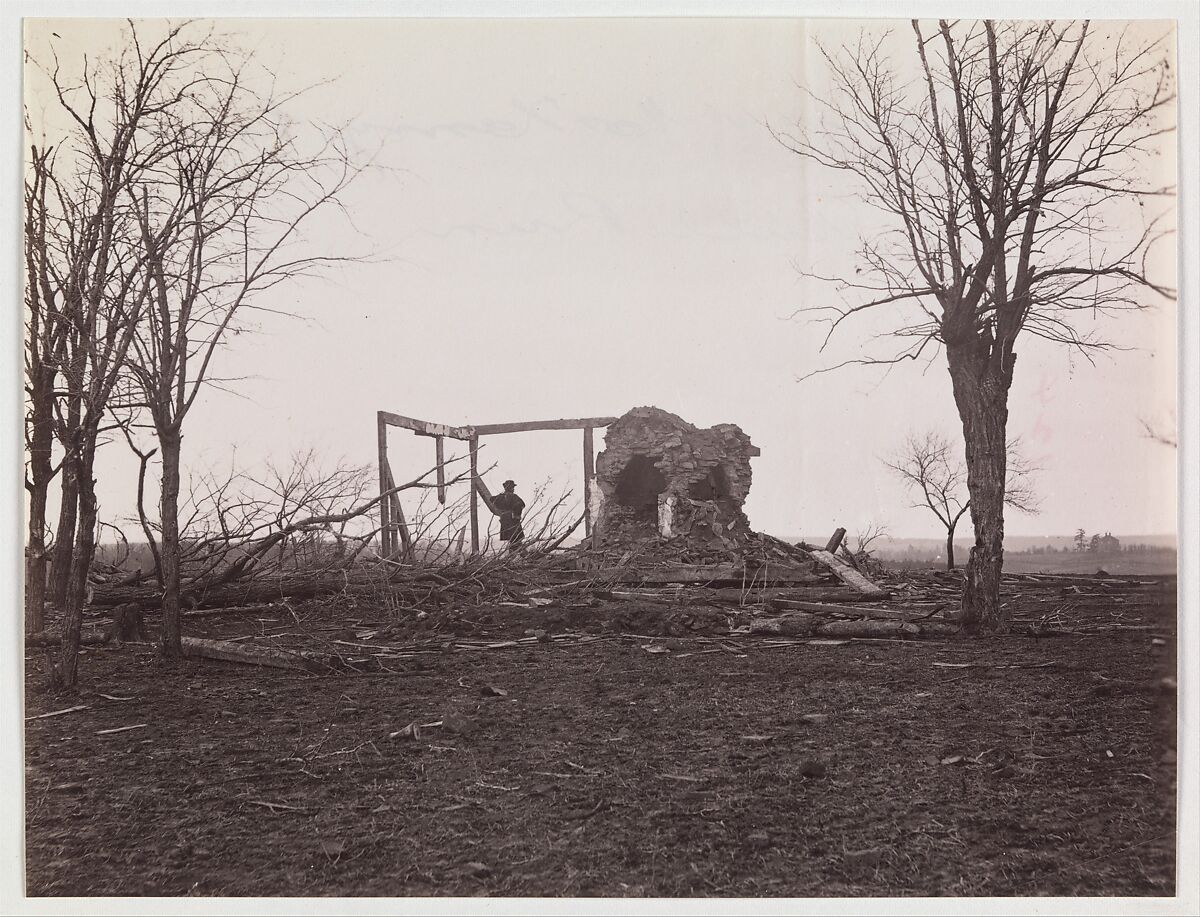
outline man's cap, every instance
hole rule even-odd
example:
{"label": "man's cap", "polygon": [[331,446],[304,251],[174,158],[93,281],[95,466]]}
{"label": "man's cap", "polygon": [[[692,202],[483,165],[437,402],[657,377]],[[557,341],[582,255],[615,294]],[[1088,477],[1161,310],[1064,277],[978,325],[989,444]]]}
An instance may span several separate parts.
{"label": "man's cap", "polygon": [[503,482],[503,486],[506,486],[511,485],[515,486],[515,481],[514,481],[510,479]]}

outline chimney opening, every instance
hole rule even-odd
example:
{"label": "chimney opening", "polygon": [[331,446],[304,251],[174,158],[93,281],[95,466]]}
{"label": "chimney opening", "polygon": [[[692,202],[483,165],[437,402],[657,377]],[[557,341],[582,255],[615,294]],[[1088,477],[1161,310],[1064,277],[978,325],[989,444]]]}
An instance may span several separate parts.
{"label": "chimney opening", "polygon": [[614,500],[631,511],[630,522],[656,525],[658,516],[658,497],[666,490],[667,484],[665,477],[655,464],[655,457],[639,454],[632,456],[618,474],[614,494]]}

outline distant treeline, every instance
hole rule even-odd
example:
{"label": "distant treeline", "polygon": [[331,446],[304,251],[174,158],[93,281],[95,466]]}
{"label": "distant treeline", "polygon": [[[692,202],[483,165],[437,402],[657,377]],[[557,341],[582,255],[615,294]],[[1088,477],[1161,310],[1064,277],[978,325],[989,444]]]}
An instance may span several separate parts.
{"label": "distant treeline", "polygon": [[[1151,554],[1172,555],[1176,554],[1176,548],[1170,546],[1138,543],[1102,546],[1094,552],[1089,547],[1088,552],[1104,556],[1125,553],[1130,554]],[[1060,546],[1050,545],[1031,546],[1023,550],[1008,552],[1017,554],[1030,555],[1044,555],[1064,553],[1081,553],[1074,547]]]}
{"label": "distant treeline", "polygon": [[[1128,536],[1123,540],[1109,534],[1081,537],[1077,536],[1010,536],[1005,539],[1005,554],[1009,557],[1035,557],[1073,555],[1089,556],[1093,558],[1127,556],[1153,557],[1164,560],[1175,555],[1177,549],[1172,536],[1162,535]],[[875,558],[894,566],[923,565],[945,558],[945,539],[884,536],[872,544],[870,550]],[[968,539],[955,539],[955,555],[965,558],[969,553],[972,542]],[[793,543],[800,541],[823,545],[826,539],[812,536],[802,538],[789,536],[783,539]]]}

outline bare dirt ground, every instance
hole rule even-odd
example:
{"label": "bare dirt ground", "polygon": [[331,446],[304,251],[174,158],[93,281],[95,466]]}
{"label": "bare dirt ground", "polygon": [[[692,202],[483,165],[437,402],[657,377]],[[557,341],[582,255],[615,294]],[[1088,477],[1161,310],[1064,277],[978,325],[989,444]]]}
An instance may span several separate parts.
{"label": "bare dirt ground", "polygon": [[[1175,581],[1165,579],[1139,596],[1076,599],[1051,636],[1017,635],[987,639],[810,641],[721,634],[728,622],[717,611],[660,613],[624,603],[572,610],[498,608],[363,636],[387,618],[378,610],[310,605],[272,619],[211,616],[188,621],[188,633],[224,639],[280,637],[320,620],[348,643],[403,646],[393,671],[315,675],[206,661],[168,665],[146,644],[87,648],[79,696],[48,695],[40,650],[27,656],[27,717],[85,704],[86,709],[26,722],[27,884],[31,895],[421,895],[648,896],[1171,895],[1175,884]],[[418,737],[389,736],[418,723]]]}

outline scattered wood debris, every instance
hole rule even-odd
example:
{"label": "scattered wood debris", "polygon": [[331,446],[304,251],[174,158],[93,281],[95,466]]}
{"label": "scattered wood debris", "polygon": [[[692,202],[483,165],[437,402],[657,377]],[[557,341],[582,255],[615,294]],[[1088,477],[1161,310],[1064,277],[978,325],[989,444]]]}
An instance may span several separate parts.
{"label": "scattered wood debris", "polygon": [[90,705],[82,704],[37,715],[25,717],[26,721],[50,718],[88,709]]}
{"label": "scattered wood debris", "polygon": [[862,574],[828,551],[820,550],[814,550],[810,552],[812,558],[835,574],[838,578],[861,594],[868,596],[881,598],[887,594],[885,590],[869,580]]}
{"label": "scattered wood debris", "polygon": [[[507,649],[577,646],[616,636],[638,639],[646,652],[678,659],[718,652],[744,653],[752,647],[841,646],[852,640],[900,641],[950,637],[960,632],[961,572],[930,570],[889,574],[864,563],[853,566],[833,552],[746,531],[717,540],[655,535],[614,543],[588,539],[572,548],[459,558],[442,566],[378,559],[332,575],[298,573],[262,582],[251,579],[201,591],[204,605],[229,600],[228,607],[196,608],[187,613],[196,618],[256,615],[263,624],[284,618],[289,626],[217,640],[188,637],[183,642],[186,656],[318,674],[374,671],[417,676],[431,667],[428,656]],[[1130,625],[1116,613],[1110,621],[1076,620],[1071,610],[1095,596],[1129,609],[1164,600],[1160,581],[1107,575],[1005,574],[1001,599],[1012,606],[1013,632],[1035,637],[1090,636]],[[126,608],[158,599],[149,586],[98,587],[95,614],[120,603]],[[342,619],[313,609],[388,608],[388,621]],[[412,626],[430,635],[429,641],[396,645],[387,635]],[[727,645],[680,647],[668,641],[682,635],[698,641],[721,637]],[[113,631],[95,627],[85,629],[84,642],[106,642]],[[490,623],[518,619],[525,632],[493,631]],[[50,632],[31,637],[28,645],[52,645],[59,637]]]}
{"label": "scattered wood debris", "polygon": [[146,728],[149,724],[143,723],[119,727],[99,730],[94,734],[99,735],[110,735],[139,729]]}

